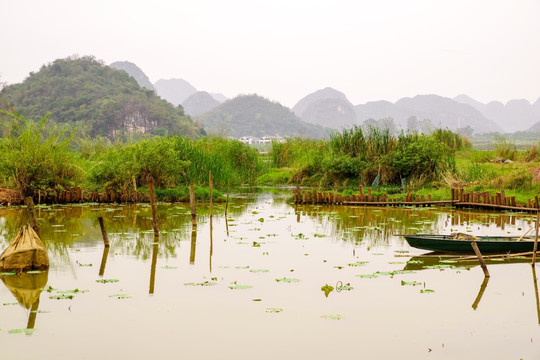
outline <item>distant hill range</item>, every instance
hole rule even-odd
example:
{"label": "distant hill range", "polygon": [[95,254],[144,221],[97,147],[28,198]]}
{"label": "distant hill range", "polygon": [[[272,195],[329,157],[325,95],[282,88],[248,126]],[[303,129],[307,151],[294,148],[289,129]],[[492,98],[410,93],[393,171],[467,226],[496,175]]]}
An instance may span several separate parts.
{"label": "distant hill range", "polygon": [[[199,92],[195,87],[185,80],[181,79],[171,79],[167,80],[161,79],[154,84],[157,94],[162,98],[168,101],[174,105],[183,105],[186,100],[193,95],[197,94]],[[205,94],[209,94],[212,98],[216,100],[218,104],[229,99],[220,93],[211,93],[205,92]],[[194,116],[199,115],[190,112],[191,110],[185,112],[189,115]],[[207,106],[211,103],[210,102],[206,102]],[[201,97],[200,93],[197,97]],[[192,103],[187,106],[190,107]]]}
{"label": "distant hill range", "polygon": [[112,137],[124,133],[182,134],[193,138],[205,132],[196,127],[189,117],[185,116],[182,108],[177,108],[168,102],[160,98],[151,90],[142,88],[133,77],[126,72],[107,66],[91,57],[87,56],[82,58],[72,57],[57,60],[43,67],[36,73],[31,73],[22,83],[5,86],[0,93],[0,108],[7,109],[10,103],[15,110],[30,120],[40,119],[50,111],[50,121],[60,124],[68,124],[77,128],[77,134],[83,135]]}
{"label": "distant hill range", "polygon": [[459,95],[453,99],[458,102],[470,105],[483,114],[487,118],[494,120],[499,125],[503,128],[504,132],[511,132],[531,130],[537,129],[540,130],[540,97],[533,105],[526,99],[510,100],[506,104],[496,101],[485,104],[479,102],[465,95]]}
{"label": "distant hill range", "polygon": [[182,105],[184,109],[185,113],[191,116],[197,116],[208,111],[210,111],[216,107],[221,103],[210,94],[204,91],[200,91],[191,95],[183,101]]}
{"label": "distant hill range", "polygon": [[351,104],[344,94],[334,89],[328,87],[310,94],[300,100],[291,110],[303,120],[309,123],[312,123],[327,127],[336,128],[351,126],[357,124],[355,109],[352,103]]}
{"label": "distant hill range", "polygon": [[140,86],[155,91],[154,87],[147,76],[136,64],[126,61],[117,61],[110,64],[109,66],[113,68],[118,70],[122,70],[126,72],[135,79]]}
{"label": "distant hill range", "polygon": [[412,98],[403,98],[395,103],[384,101],[379,101],[353,106],[343,93],[331,88],[327,88],[317,91],[301,99],[293,108],[294,112],[305,121],[337,129],[365,123],[370,123],[374,120],[393,119],[397,129],[407,129],[411,123],[428,120],[432,128],[448,128],[455,131],[469,127],[477,133],[502,132],[502,128],[494,121],[488,118],[472,106],[447,98],[436,95],[419,95]]}
{"label": "distant hill range", "polygon": [[318,138],[324,137],[329,134],[330,130],[319,125],[310,124],[301,120],[288,108],[257,95],[242,95],[223,103],[213,109],[195,118],[206,130],[210,134],[235,137],[252,136],[260,137],[263,136],[272,136],[291,137],[296,136]]}

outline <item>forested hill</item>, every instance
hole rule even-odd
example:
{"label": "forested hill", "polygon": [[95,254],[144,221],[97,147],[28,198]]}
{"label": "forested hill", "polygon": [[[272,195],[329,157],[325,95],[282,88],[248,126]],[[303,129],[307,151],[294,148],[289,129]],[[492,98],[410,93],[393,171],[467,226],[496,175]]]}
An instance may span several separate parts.
{"label": "forested hill", "polygon": [[60,124],[65,123],[76,126],[78,134],[82,135],[111,137],[123,133],[181,134],[192,138],[201,132],[184,112],[181,106],[176,107],[156,95],[153,91],[140,87],[136,81],[124,71],[117,70],[105,65],[91,57],[71,58],[59,59],[41,68],[37,73],[31,73],[24,82],[7,86],[0,93],[0,109],[7,109],[10,103],[17,112],[29,119],[41,119],[46,113],[50,112],[49,120]]}
{"label": "forested hill", "polygon": [[320,138],[328,135],[330,130],[321,126],[307,123],[301,120],[292,113],[290,109],[257,95],[242,95],[223,103],[212,110],[203,114],[196,118],[210,134],[238,137],[247,136],[285,136],[289,137],[296,136]]}

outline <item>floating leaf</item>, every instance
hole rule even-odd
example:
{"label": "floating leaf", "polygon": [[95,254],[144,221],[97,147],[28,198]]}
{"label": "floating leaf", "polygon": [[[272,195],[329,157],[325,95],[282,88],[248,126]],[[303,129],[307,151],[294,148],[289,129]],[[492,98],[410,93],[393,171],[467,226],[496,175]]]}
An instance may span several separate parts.
{"label": "floating leaf", "polygon": [[270,271],[267,269],[251,269],[250,272],[255,273],[265,273]]}
{"label": "floating leaf", "polygon": [[349,286],[342,285],[337,287],[337,291],[348,291],[353,290],[353,287]]}
{"label": "floating leaf", "polygon": [[407,250],[395,250],[395,253],[409,253],[409,251]]}
{"label": "floating leaf", "polygon": [[8,331],[9,334],[20,334],[22,333],[27,334],[31,334],[36,331],[38,331],[35,329],[13,329]]}
{"label": "floating leaf", "polygon": [[33,271],[28,271],[25,273],[30,274],[38,274],[42,272],[43,271],[35,270],[31,270]]}
{"label": "floating leaf", "polygon": [[422,283],[420,282],[415,281],[407,282],[402,280],[401,283],[402,286],[406,285],[411,286],[415,286],[422,285]]}
{"label": "floating leaf", "polygon": [[96,280],[96,282],[101,283],[112,283],[119,282],[119,280],[117,279],[100,279]]}
{"label": "floating leaf", "polygon": [[363,266],[367,264],[369,262],[367,261],[359,261],[355,263],[349,263],[348,266],[355,267]]}
{"label": "floating leaf", "polygon": [[186,283],[183,285],[188,286],[213,286],[218,284],[216,282],[204,281],[206,282],[196,283]]}
{"label": "floating leaf", "polygon": [[321,289],[324,293],[326,298],[327,296],[328,298],[329,293],[333,291],[334,289],[335,288],[330,285],[326,284],[325,286],[321,287]]}
{"label": "floating leaf", "polygon": [[334,314],[336,315],[332,314],[327,314],[329,315],[323,315],[320,317],[324,319],[339,320],[343,318],[341,315]]}
{"label": "floating leaf", "polygon": [[251,300],[257,302],[259,302],[263,300],[259,298],[258,298],[254,299]]}
{"label": "floating leaf", "polygon": [[13,302],[11,303],[3,303],[3,306],[7,306],[18,305],[18,304],[17,302]]}
{"label": "floating leaf", "polygon": [[294,278],[289,278],[283,277],[285,278],[275,279],[277,283],[278,282],[283,282],[288,283],[299,282],[302,280]]}
{"label": "floating leaf", "polygon": [[260,247],[261,245],[261,244],[255,241],[253,241],[252,247]]}
{"label": "floating leaf", "polygon": [[250,285],[248,285],[232,284],[228,286],[230,290],[231,289],[248,289],[254,287]]}
{"label": "floating leaf", "polygon": [[394,272],[388,272],[378,271],[374,273],[377,275],[393,276],[394,274]]}
{"label": "floating leaf", "polygon": [[109,295],[110,298],[124,299],[131,298],[131,296],[126,294],[112,294],[114,295]]}
{"label": "floating leaf", "polygon": [[92,264],[85,264],[79,263],[79,266],[82,267],[92,267]]}
{"label": "floating leaf", "polygon": [[74,296],[70,294],[71,295],[55,295],[48,297],[51,299],[59,300],[64,299],[73,299],[74,297]]}
{"label": "floating leaf", "polygon": [[265,312],[272,313],[278,313],[283,311],[283,309],[281,308],[266,308]]}
{"label": "floating leaf", "polygon": [[422,264],[425,262],[422,260],[410,260],[406,262],[409,264]]}
{"label": "floating leaf", "polygon": [[435,291],[431,289],[422,289],[421,288],[420,293],[434,293]]}
{"label": "floating leaf", "polygon": [[30,312],[34,313],[48,313],[51,311],[45,310],[34,310]]}
{"label": "floating leaf", "polygon": [[162,267],[164,269],[177,269],[177,266],[171,266],[167,265]]}
{"label": "floating leaf", "polygon": [[378,278],[378,276],[374,274],[359,274],[361,275],[356,275],[356,277],[365,278]]}
{"label": "floating leaf", "polygon": [[258,221],[262,223],[263,221],[264,223],[264,218],[259,218]]}
{"label": "floating leaf", "polygon": [[249,269],[249,266],[237,266],[234,268],[239,269]]}
{"label": "floating leaf", "polygon": [[2,272],[1,271],[0,276],[7,276],[16,275],[16,271],[12,271],[10,272]]}
{"label": "floating leaf", "polygon": [[47,288],[42,289],[50,293],[51,292],[56,290],[58,289],[56,289],[49,285],[49,287]]}
{"label": "floating leaf", "polygon": [[72,294],[85,293],[89,291],[87,290],[85,290],[74,289],[70,290],[58,291],[59,294]]}

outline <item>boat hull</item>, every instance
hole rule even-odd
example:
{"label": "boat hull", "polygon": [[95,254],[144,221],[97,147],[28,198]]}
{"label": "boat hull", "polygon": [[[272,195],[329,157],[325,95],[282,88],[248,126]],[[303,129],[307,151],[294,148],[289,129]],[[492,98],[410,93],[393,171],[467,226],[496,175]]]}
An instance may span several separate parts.
{"label": "boat hull", "polygon": [[448,235],[435,235],[418,234],[414,235],[404,235],[407,242],[413,247],[425,250],[443,252],[469,253],[474,252],[470,243],[475,242],[482,253],[505,253],[528,252],[533,251],[534,245],[534,240],[527,238],[517,241],[518,237],[493,237],[485,236],[475,240],[459,240],[450,238]]}

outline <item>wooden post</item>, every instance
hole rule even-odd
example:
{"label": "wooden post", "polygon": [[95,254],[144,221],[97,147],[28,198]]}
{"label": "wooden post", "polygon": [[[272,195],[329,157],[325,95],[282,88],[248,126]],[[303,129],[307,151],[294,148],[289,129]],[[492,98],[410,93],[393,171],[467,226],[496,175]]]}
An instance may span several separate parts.
{"label": "wooden post", "polygon": [[109,247],[110,245],[108,238],[108,237],[105,226],[104,225],[103,217],[99,216],[98,219],[100,225],[102,236],[104,243],[105,247]]}
{"label": "wooden post", "polygon": [[360,197],[360,201],[364,201],[364,194],[363,185],[360,184],[359,187]]}
{"label": "wooden post", "polygon": [[34,205],[33,198],[31,197],[26,197],[25,200],[25,205],[27,206],[29,217],[29,222],[31,226],[38,235],[39,237],[39,228],[34,212]]}
{"label": "wooden post", "polygon": [[368,197],[367,201],[370,202],[372,201],[372,190],[370,187],[368,190]]}
{"label": "wooden post", "polygon": [[159,237],[159,233],[157,215],[155,201],[154,183],[154,179],[150,176],[149,182],[149,186],[150,200],[152,212],[152,219],[153,219],[152,223],[154,232],[154,236],[157,238]]}
{"label": "wooden post", "polygon": [[212,194],[212,180],[211,169],[209,172],[209,193],[210,201],[209,205],[210,209],[210,217],[211,219],[213,215],[212,213],[213,209]]}
{"label": "wooden post", "polygon": [[471,245],[476,255],[477,256],[481,266],[484,273],[485,277],[490,277],[488,270],[481,253],[475,241],[471,242]]}
{"label": "wooden post", "polygon": [[136,203],[137,201],[137,189],[136,180],[135,176],[132,176],[133,190],[133,202]]}
{"label": "wooden post", "polygon": [[228,206],[229,194],[227,193],[226,197],[225,212],[225,217],[227,217],[228,210]]}
{"label": "wooden post", "polygon": [[193,184],[189,186],[190,197],[190,201],[191,217],[193,227],[196,227],[197,225],[196,210],[195,197],[194,186]]}
{"label": "wooden post", "polygon": [[533,247],[533,251],[532,264],[534,267],[536,260],[536,255],[538,243],[539,225],[539,220],[540,212],[537,211],[537,214],[535,228],[536,228],[535,233],[535,242]]}

